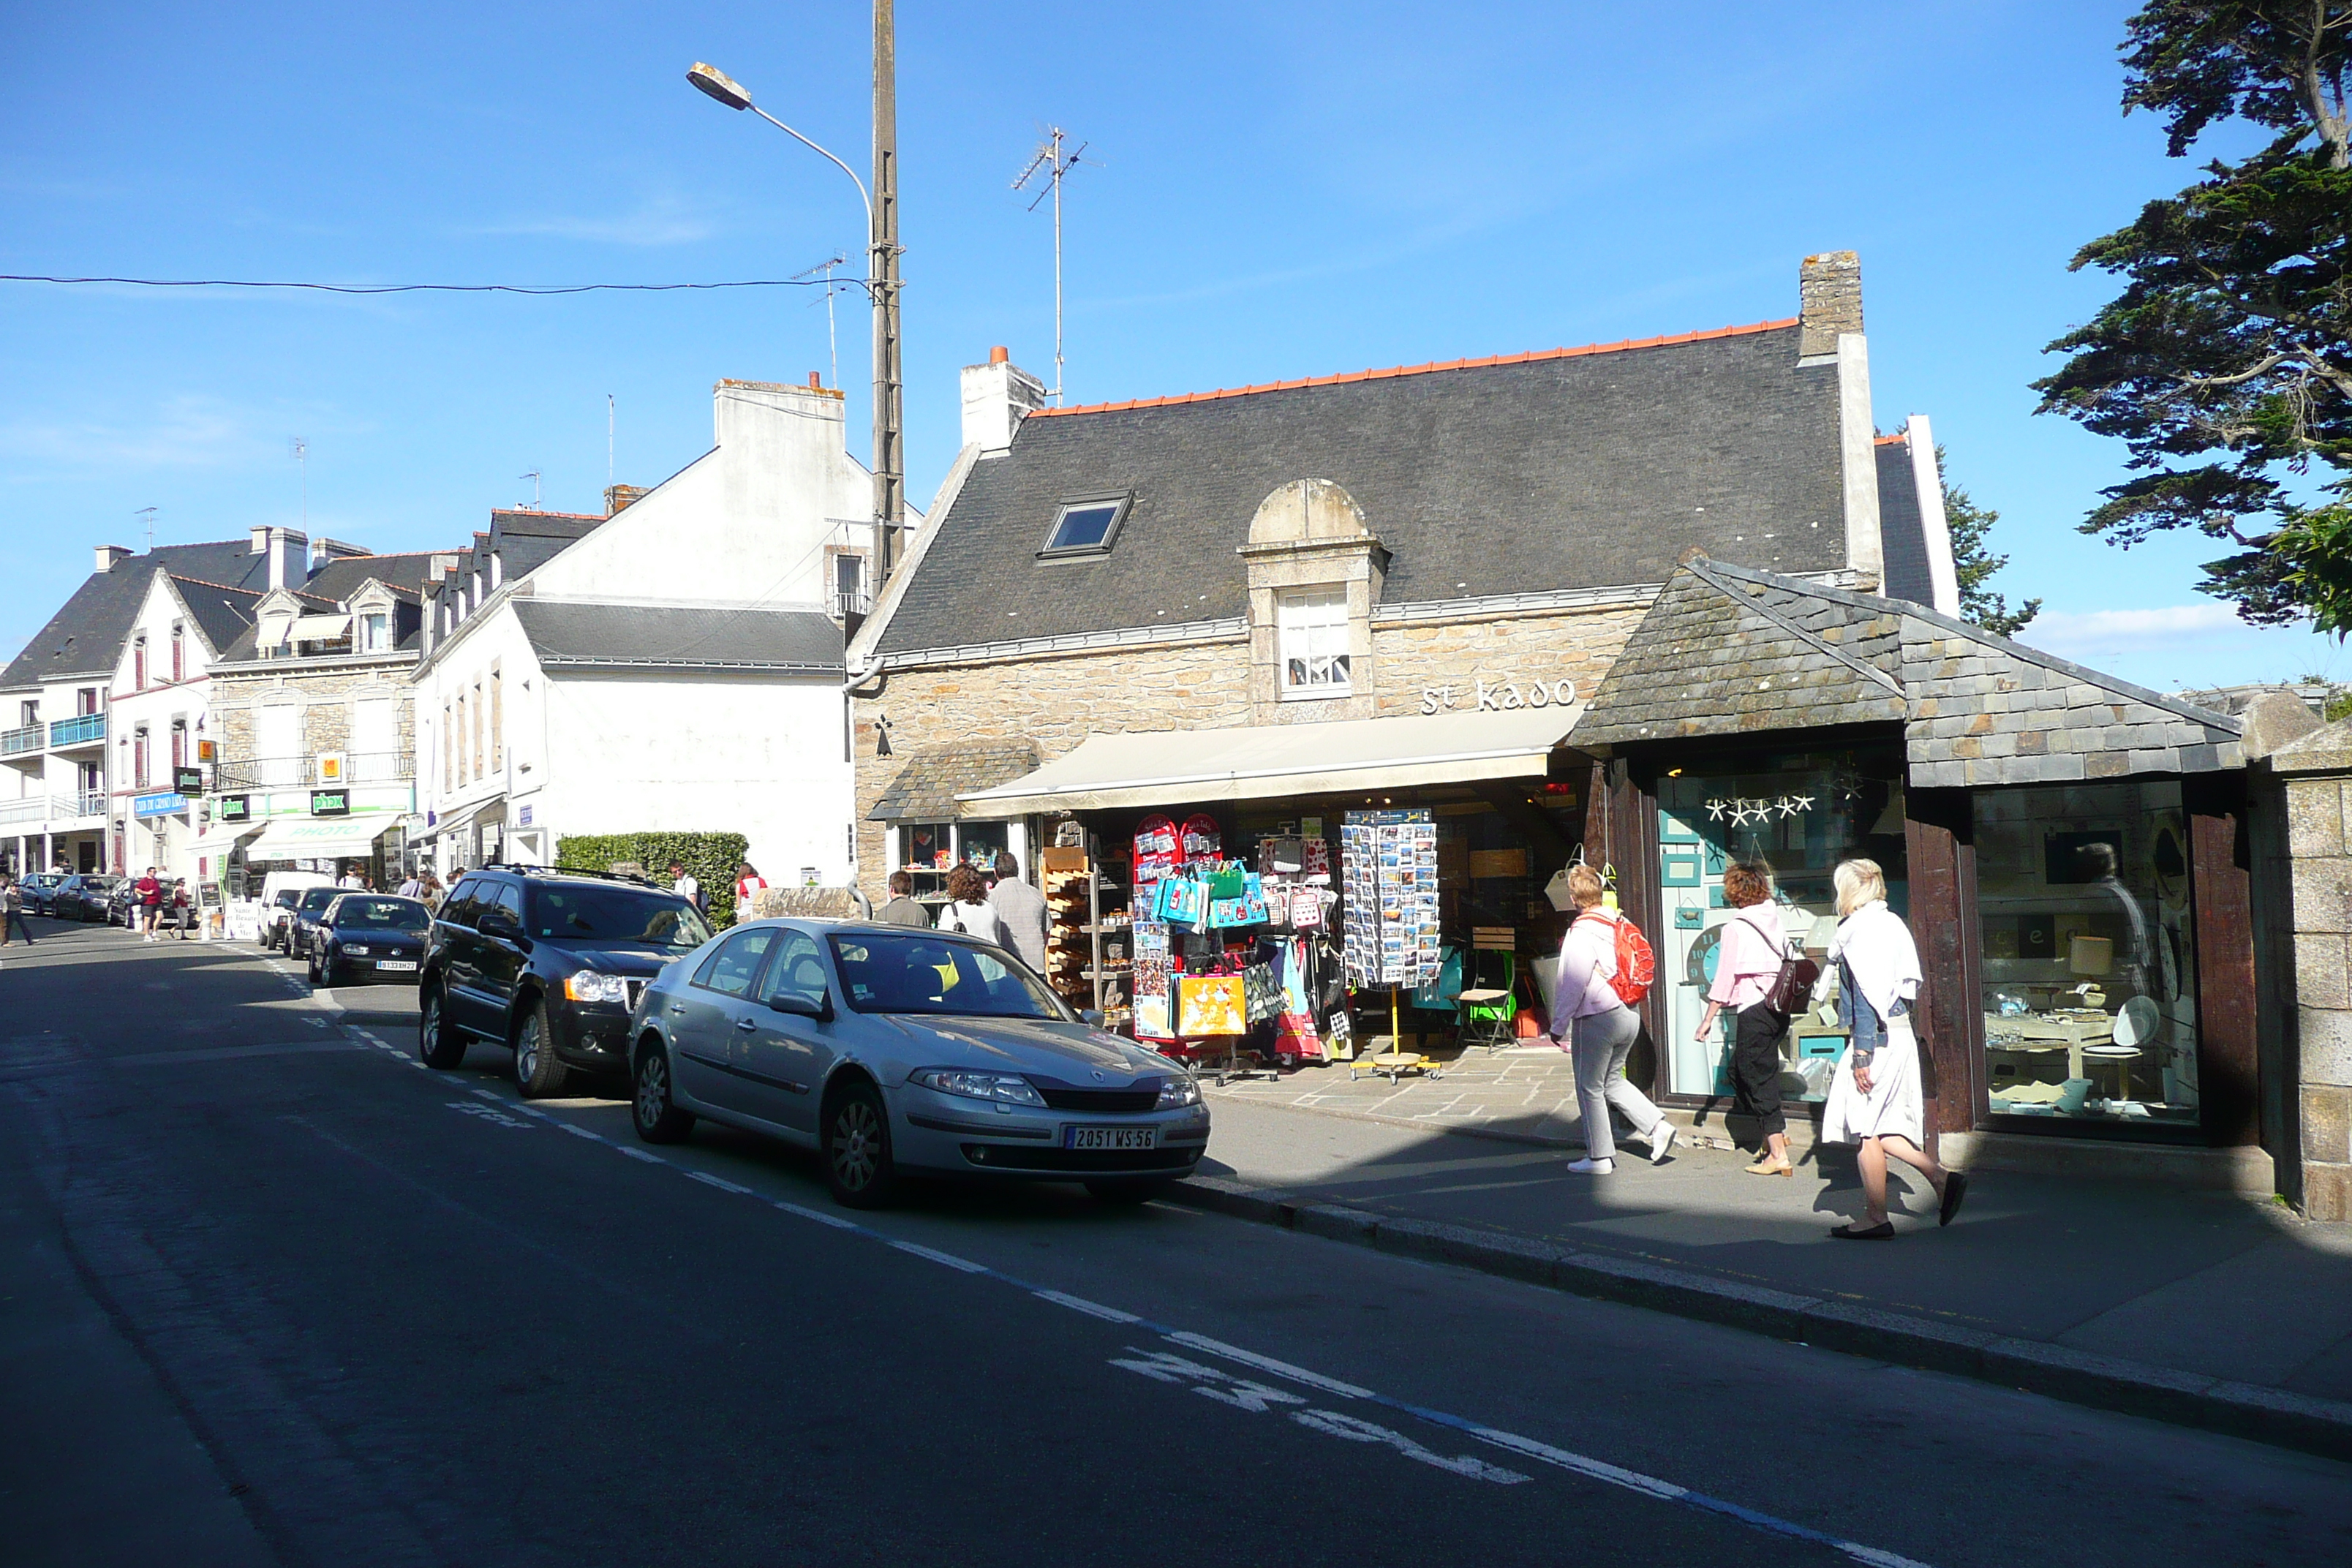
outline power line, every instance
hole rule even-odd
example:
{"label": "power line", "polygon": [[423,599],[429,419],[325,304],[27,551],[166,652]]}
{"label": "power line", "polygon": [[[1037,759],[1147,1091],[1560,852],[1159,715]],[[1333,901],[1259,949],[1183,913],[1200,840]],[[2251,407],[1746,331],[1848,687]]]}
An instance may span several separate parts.
{"label": "power line", "polygon": [[599,291],[677,291],[786,287],[866,287],[853,279],[832,282],[812,279],[764,279],[644,284],[601,283],[558,286],[429,283],[367,286],[280,280],[196,279],[163,279],[114,277],[78,277],[35,275],[0,275],[0,281],[74,285],[110,284],[166,289],[222,288],[262,289],[299,289],[353,295],[394,294],[411,292],[497,292],[540,296],[563,295]]}

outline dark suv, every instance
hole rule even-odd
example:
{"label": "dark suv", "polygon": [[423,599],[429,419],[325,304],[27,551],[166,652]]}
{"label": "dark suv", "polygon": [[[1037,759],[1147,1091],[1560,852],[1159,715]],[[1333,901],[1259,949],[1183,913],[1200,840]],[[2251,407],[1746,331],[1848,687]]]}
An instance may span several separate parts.
{"label": "dark suv", "polygon": [[711,934],[701,914],[684,898],[635,878],[495,864],[467,874],[445,899],[428,934],[420,978],[420,1057],[428,1066],[446,1069],[461,1064],[468,1039],[479,1038],[513,1048],[517,1080],[527,1098],[557,1094],[572,1068],[601,1074],[626,1073],[630,1011],[646,986],[668,963],[699,947]]}

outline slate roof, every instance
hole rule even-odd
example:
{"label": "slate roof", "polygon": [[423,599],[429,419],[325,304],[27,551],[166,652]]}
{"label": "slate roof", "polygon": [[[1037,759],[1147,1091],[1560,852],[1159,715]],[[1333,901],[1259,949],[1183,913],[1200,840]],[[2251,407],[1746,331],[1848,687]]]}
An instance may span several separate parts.
{"label": "slate roof", "polygon": [[[1286,480],[1321,477],[1346,488],[1391,554],[1384,603],[1664,582],[1691,546],[1789,573],[1832,571],[1845,566],[1836,367],[1797,365],[1799,328],[1789,321],[1635,345],[1356,377],[1150,404],[1032,414],[1003,457],[977,462],[930,540],[876,650],[881,654],[1244,615],[1246,574],[1236,552],[1264,497]],[[1132,491],[1134,503],[1108,555],[1041,563],[1034,557],[1063,500]]]}
{"label": "slate roof", "polygon": [[1883,591],[1886,596],[1934,607],[1933,591],[1924,525],[1907,439],[1898,438],[1874,444],[1881,521]]}
{"label": "slate roof", "polygon": [[956,819],[964,815],[960,795],[995,787],[1035,771],[1042,762],[1039,748],[1033,741],[1019,740],[950,744],[914,752],[868,814],[868,821],[934,821]]}
{"label": "slate roof", "polygon": [[[435,557],[454,553],[445,551],[341,557],[330,559],[297,591],[329,605],[342,605],[372,580],[383,582],[404,605],[418,605]],[[257,628],[249,611],[245,627],[233,642],[221,650],[224,662],[249,661],[257,658]],[[398,613],[397,650],[412,650],[420,643],[420,615],[404,607]]]}
{"label": "slate roof", "polygon": [[268,556],[253,553],[248,539],[163,546],[123,559],[108,573],[92,573],[0,674],[0,689],[14,689],[80,677],[110,675],[119,662],[124,640],[159,567],[190,582],[257,592],[267,584]]}
{"label": "slate roof", "polygon": [[766,610],[657,606],[573,602],[520,596],[509,601],[541,664],[545,668],[668,669],[839,676],[846,670],[840,626],[815,610]]}
{"label": "slate roof", "polygon": [[1569,744],[1600,751],[1664,739],[1749,735],[1879,721],[1903,723],[1911,784],[1919,787],[1992,785],[2216,771],[2242,766],[2240,721],[2071,663],[1907,602],[1820,587],[1809,583],[1698,556],[1676,572],[1633,635],[1569,738]]}
{"label": "slate roof", "polygon": [[256,605],[261,595],[257,592],[227,589],[175,576],[174,584],[188,611],[215,654],[233,645],[241,634],[249,637]]}

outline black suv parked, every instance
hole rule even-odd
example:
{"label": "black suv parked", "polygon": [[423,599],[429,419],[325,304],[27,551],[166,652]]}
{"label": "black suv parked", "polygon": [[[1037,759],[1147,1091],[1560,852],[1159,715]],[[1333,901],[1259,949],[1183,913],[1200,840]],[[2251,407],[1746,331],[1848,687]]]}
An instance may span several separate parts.
{"label": "black suv parked", "polygon": [[428,935],[420,982],[420,1056],[428,1066],[447,1069],[460,1065],[469,1037],[509,1046],[514,1050],[516,1077],[526,1097],[558,1094],[572,1068],[617,1075],[627,1071],[627,1026],[632,1008],[647,983],[669,963],[698,948],[711,934],[701,914],[684,898],[635,878],[495,864],[469,873],[446,897]]}

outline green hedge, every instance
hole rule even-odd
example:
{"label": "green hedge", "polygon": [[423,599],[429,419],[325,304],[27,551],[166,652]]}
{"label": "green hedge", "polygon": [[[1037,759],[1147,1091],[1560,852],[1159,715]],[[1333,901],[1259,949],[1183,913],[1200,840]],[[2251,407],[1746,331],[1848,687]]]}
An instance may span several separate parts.
{"label": "green hedge", "polygon": [[662,886],[668,886],[667,866],[678,861],[701,885],[713,927],[723,927],[733,921],[736,875],[747,858],[748,839],[741,834],[723,832],[642,832],[595,836],[563,836],[558,841],[556,863],[560,868],[604,871],[620,863],[636,863],[646,877]]}

